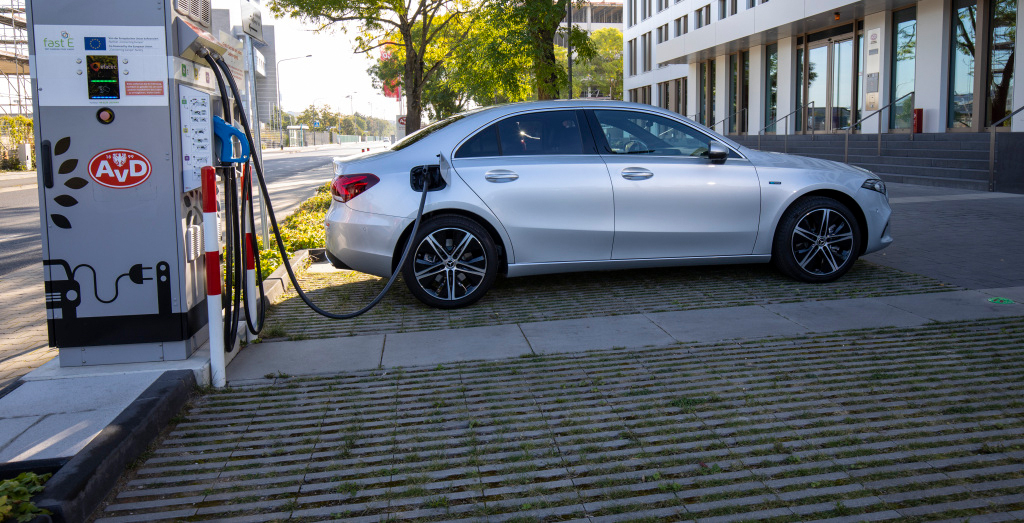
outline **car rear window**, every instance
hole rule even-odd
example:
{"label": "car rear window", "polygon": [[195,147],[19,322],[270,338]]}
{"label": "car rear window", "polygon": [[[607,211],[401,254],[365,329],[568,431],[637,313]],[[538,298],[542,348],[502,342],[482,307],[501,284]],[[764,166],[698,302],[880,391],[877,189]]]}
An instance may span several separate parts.
{"label": "car rear window", "polygon": [[482,157],[501,156],[501,151],[499,147],[497,125],[493,124],[479,132],[463,144],[455,154],[455,158],[467,158]]}
{"label": "car rear window", "polygon": [[457,121],[473,113],[473,111],[460,113],[422,128],[397,142],[390,150],[400,150],[406,148]]}

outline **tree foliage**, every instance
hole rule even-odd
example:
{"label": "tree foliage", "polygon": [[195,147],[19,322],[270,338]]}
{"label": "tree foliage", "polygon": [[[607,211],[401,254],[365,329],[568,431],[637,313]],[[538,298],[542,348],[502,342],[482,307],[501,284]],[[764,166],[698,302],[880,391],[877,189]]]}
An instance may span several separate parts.
{"label": "tree foliage", "polygon": [[[573,89],[574,97],[608,97],[612,99],[622,99],[623,47],[623,39],[621,31],[615,28],[604,28],[594,32],[590,36],[595,52],[593,58],[588,61],[574,62],[573,81]],[[558,54],[559,64],[566,64],[567,60],[565,49],[561,48]]]}

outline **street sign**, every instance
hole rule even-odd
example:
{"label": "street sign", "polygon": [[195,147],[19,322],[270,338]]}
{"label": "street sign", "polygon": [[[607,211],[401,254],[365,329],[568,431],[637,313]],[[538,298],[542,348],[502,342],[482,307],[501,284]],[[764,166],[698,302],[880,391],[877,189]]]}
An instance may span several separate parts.
{"label": "street sign", "polygon": [[407,115],[396,115],[396,139],[400,139],[406,136],[406,127]]}
{"label": "street sign", "polygon": [[321,126],[319,121],[314,121],[313,123],[313,127],[315,128],[319,128]]}
{"label": "street sign", "polygon": [[259,7],[252,3],[243,0],[241,4],[242,24],[242,29],[244,33],[249,35],[262,43],[266,43],[263,36],[262,19]]}

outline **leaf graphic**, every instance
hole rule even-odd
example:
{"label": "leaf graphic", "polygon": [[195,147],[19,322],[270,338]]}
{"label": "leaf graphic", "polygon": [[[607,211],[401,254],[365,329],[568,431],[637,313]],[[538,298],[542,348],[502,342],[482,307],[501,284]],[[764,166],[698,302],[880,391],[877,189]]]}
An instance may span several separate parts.
{"label": "leaf graphic", "polygon": [[50,214],[51,219],[56,226],[63,229],[70,229],[71,225],[70,221],[64,216],[59,214]]}
{"label": "leaf graphic", "polygon": [[89,183],[83,178],[77,177],[73,177],[68,179],[65,183],[66,186],[72,189],[80,189]]}
{"label": "leaf graphic", "polygon": [[78,161],[77,159],[70,159],[62,163],[58,171],[59,174],[68,174],[72,172],[77,167]]}
{"label": "leaf graphic", "polygon": [[64,137],[57,141],[54,148],[54,155],[60,155],[66,152],[70,145],[70,137]]}
{"label": "leaf graphic", "polygon": [[60,195],[54,198],[55,202],[64,207],[70,207],[78,204],[78,201],[70,195]]}

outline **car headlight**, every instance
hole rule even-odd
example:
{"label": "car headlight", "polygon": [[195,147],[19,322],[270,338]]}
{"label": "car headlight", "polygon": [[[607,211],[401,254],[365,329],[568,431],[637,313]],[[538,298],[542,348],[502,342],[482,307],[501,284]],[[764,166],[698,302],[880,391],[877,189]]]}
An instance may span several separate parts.
{"label": "car headlight", "polygon": [[884,182],[880,179],[874,178],[870,178],[872,179],[865,180],[862,185],[862,188],[873,190],[887,196],[887,190]]}

